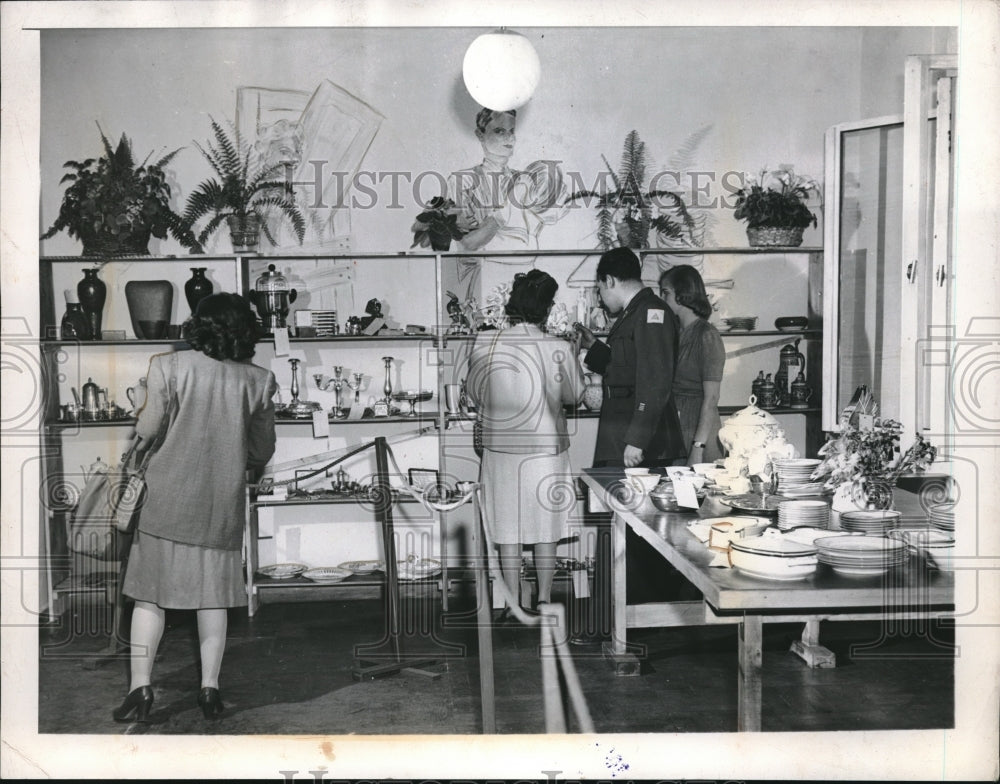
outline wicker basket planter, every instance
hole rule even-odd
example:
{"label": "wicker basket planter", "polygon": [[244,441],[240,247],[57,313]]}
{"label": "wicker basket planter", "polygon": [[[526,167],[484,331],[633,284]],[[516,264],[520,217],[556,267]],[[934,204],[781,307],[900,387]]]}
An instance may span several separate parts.
{"label": "wicker basket planter", "polygon": [[802,242],[804,229],[800,227],[789,228],[769,227],[757,227],[746,229],[750,247],[798,247]]}

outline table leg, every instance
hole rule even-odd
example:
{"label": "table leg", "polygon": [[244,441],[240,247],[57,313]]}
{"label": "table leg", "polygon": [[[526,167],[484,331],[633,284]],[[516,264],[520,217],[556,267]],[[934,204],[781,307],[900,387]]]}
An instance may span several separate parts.
{"label": "table leg", "polygon": [[620,656],[626,654],[626,637],[627,631],[626,618],[626,523],[620,515],[615,514],[612,520],[612,542],[611,573],[612,577],[611,618],[611,641],[612,651],[615,656]]}
{"label": "table leg", "polygon": [[611,589],[611,640],[605,647],[605,656],[611,658],[617,675],[626,676],[640,676],[639,660],[635,654],[628,651],[627,640],[626,521],[616,513],[612,518],[610,535],[611,539],[610,577]]}
{"label": "table leg", "polygon": [[832,668],[836,666],[836,657],[834,653],[820,644],[819,640],[820,626],[820,618],[806,620],[800,640],[793,641],[790,650],[802,658],[811,668]]}
{"label": "table leg", "polygon": [[762,688],[762,618],[758,615],[747,615],[739,625],[738,721],[738,732],[761,732]]}

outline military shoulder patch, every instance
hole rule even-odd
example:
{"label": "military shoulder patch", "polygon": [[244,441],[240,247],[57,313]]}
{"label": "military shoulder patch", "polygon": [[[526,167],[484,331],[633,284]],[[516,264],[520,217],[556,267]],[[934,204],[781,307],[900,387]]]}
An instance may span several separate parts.
{"label": "military shoulder patch", "polygon": [[649,309],[647,312],[647,323],[657,323],[661,324],[664,323],[664,316],[665,314],[663,309]]}

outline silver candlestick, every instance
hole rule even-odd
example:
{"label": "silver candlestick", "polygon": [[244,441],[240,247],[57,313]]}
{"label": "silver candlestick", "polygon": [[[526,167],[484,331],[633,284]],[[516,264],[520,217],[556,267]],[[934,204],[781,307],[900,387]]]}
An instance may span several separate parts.
{"label": "silver candlestick", "polygon": [[304,401],[299,399],[298,367],[300,360],[296,358],[291,358],[288,360],[292,369],[292,379],[290,388],[292,399],[285,408],[288,414],[294,417],[310,417],[314,411],[320,410],[320,405],[314,401]]}
{"label": "silver candlestick", "polygon": [[346,415],[341,406],[341,392],[346,382],[342,376],[343,370],[343,366],[334,366],[335,377],[327,380],[324,384],[322,374],[314,374],[314,380],[318,388],[323,391],[328,391],[332,385],[335,393],[335,404],[333,408],[333,413],[335,418],[344,418]]}
{"label": "silver candlestick", "polygon": [[390,356],[382,357],[385,364],[385,378],[383,390],[384,392],[384,398],[387,404],[391,405],[392,388],[391,373],[391,368],[394,358]]}
{"label": "silver candlestick", "polygon": [[346,383],[349,388],[355,392],[354,399],[355,406],[360,405],[360,392],[364,377],[362,373],[358,372],[354,372],[352,375],[352,380],[348,380]]}

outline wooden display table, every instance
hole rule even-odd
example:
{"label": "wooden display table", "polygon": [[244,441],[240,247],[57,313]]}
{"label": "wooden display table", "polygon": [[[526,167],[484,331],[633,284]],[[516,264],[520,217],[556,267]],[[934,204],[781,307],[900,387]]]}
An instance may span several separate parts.
{"label": "wooden display table", "polygon": [[[625,476],[621,468],[585,468],[582,479],[613,513],[611,540],[611,640],[604,649],[620,674],[638,674],[638,659],[628,650],[627,629],[640,628],[738,623],[738,730],[761,731],[762,627],[764,623],[805,622],[804,638],[796,647],[815,666],[824,666],[822,650],[817,641],[820,620],[897,620],[938,617],[954,610],[954,575],[929,569],[921,559],[911,558],[906,565],[878,577],[841,577],[822,563],[812,576],[795,582],[752,578],[733,568],[710,567],[714,553],[688,530],[687,523],[694,519],[732,515],[733,511],[709,496],[698,512],[661,513],[646,498],[638,504],[623,505],[615,492]],[[626,526],[646,541],[702,593],[703,601],[630,605],[626,604],[625,543]]]}

